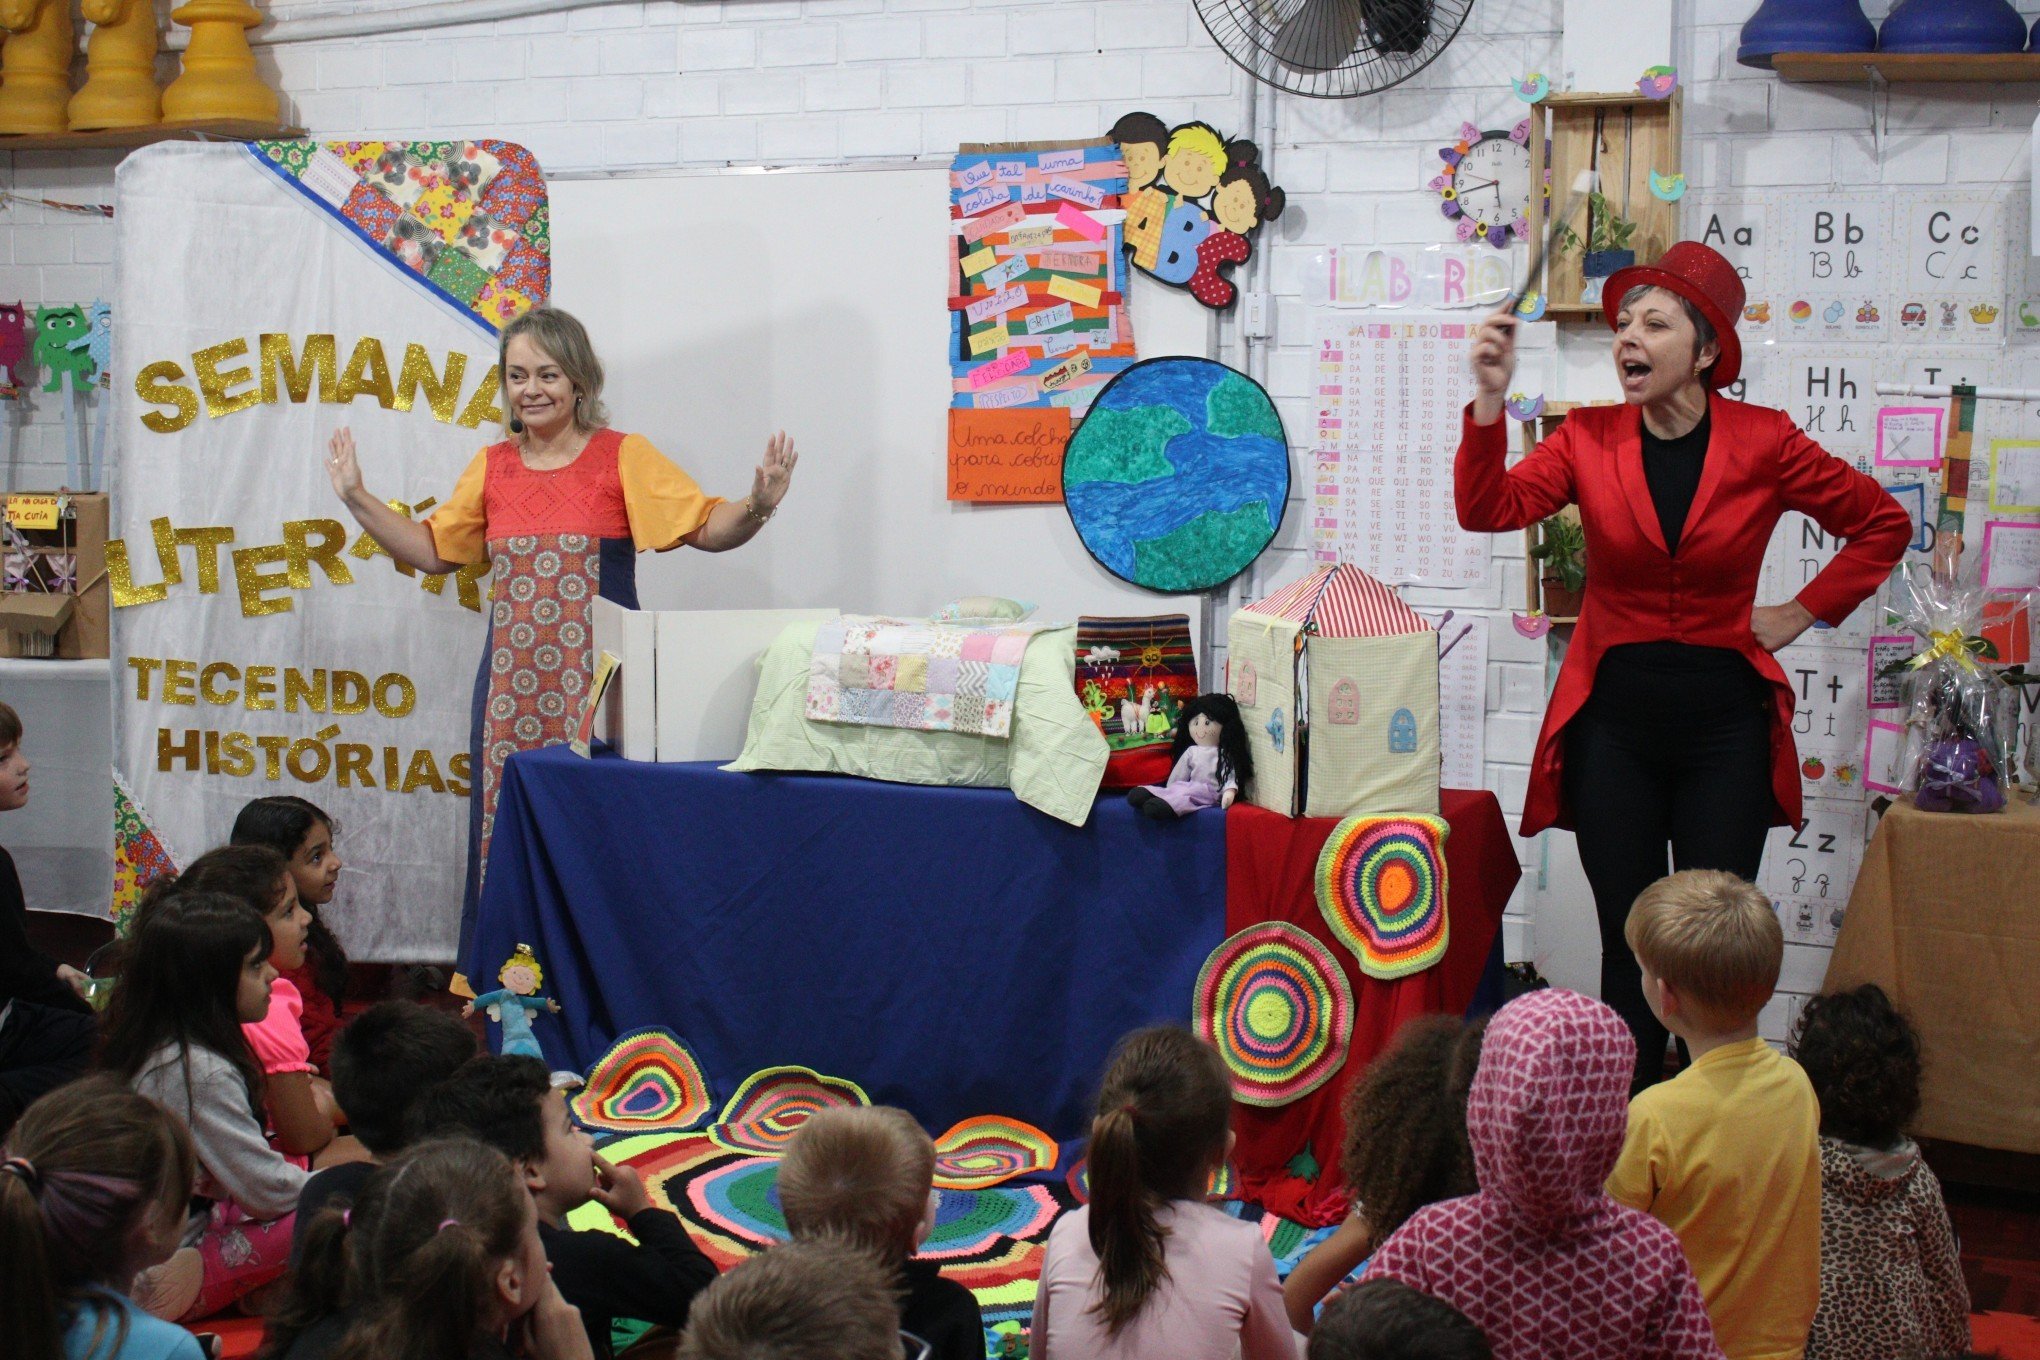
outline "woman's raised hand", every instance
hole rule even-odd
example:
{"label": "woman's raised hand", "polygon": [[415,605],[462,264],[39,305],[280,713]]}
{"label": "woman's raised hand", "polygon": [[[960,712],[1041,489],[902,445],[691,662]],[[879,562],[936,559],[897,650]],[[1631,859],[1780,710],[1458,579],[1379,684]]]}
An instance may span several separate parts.
{"label": "woman's raised hand", "polygon": [[351,432],[348,427],[340,427],[331,437],[325,464],[334,491],[345,502],[362,489],[363,481]]}
{"label": "woman's raised hand", "polygon": [[761,513],[768,513],[778,506],[787,493],[798,456],[792,439],[780,430],[769,439],[765,457],[756,470],[750,500]]}
{"label": "woman's raised hand", "polygon": [[1471,369],[1480,395],[1500,400],[1505,396],[1516,367],[1515,335],[1518,322],[1512,311],[1503,309],[1485,318],[1476,329],[1471,350]]}

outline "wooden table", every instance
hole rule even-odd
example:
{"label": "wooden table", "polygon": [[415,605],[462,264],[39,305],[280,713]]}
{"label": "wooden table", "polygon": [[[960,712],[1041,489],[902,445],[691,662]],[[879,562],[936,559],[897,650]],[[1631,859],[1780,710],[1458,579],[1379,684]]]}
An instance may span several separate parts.
{"label": "wooden table", "polygon": [[1923,1104],[1914,1132],[1927,1137],[2028,1153],[2040,1153],[2040,809],[2017,795],[2005,813],[1993,815],[1934,814],[1896,803],[1882,820],[1868,848],[1830,962],[1823,990],[1831,992],[1868,981],[1878,982],[1908,1014],[1921,1035],[1924,1065]]}

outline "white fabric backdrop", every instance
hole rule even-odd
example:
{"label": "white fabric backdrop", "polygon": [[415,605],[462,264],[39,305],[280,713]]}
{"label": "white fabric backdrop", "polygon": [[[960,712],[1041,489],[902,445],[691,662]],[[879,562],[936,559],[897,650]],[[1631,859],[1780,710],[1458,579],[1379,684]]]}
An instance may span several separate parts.
{"label": "white fabric backdrop", "polygon": [[[162,599],[113,611],[115,766],[180,865],[225,837],[239,808],[256,796],[293,793],[318,803],[342,823],[338,846],[346,866],[327,918],[355,957],[387,961],[451,959],[457,932],[468,804],[453,765],[465,766],[472,685],[484,629],[480,612],[463,606],[453,578],[435,595],[383,557],[341,555],[354,583],[337,586],[315,562],[304,568],[310,587],[265,589],[263,599],[289,601],[289,612],[244,615],[231,551],[284,543],[286,523],[329,519],[344,527],[350,549],[361,534],[328,485],[320,455],[333,428],[352,425],[370,490],[412,504],[447,495],[471,455],[499,434],[493,416],[474,429],[437,419],[422,395],[410,410],[385,409],[367,392],[346,404],[292,403],[280,382],[275,403],[196,417],[176,432],[156,433],[141,417],[175,412],[137,394],[144,366],[170,360],[196,396],[194,353],[240,337],[249,352],[216,365],[251,375],[226,390],[245,393],[263,377],[258,335],[285,332],[297,357],[311,334],[335,336],[340,371],[363,336],[379,339],[394,384],[408,345],[421,345],[440,374],[451,351],[467,355],[458,410],[492,374],[494,334],[428,294],[238,148],[165,143],[134,152],[118,171],[113,534],[127,543],[137,589],[165,581],[150,522],[167,515],[177,528],[232,527],[233,541],[218,552],[218,591],[200,593],[200,548],[178,548],[183,579]],[[409,716],[284,709],[284,669],[403,676],[416,686]],[[250,710],[239,682],[215,670],[209,697],[163,688],[164,670],[147,660],[275,667],[273,710]],[[271,769],[262,737],[301,742]],[[247,734],[252,773],[236,773],[233,733]],[[445,792],[434,791],[417,752],[427,752]],[[345,748],[368,779],[338,769]],[[258,571],[281,576],[286,565],[258,563]],[[390,790],[391,748],[400,780]],[[394,711],[401,686],[385,688]]]}

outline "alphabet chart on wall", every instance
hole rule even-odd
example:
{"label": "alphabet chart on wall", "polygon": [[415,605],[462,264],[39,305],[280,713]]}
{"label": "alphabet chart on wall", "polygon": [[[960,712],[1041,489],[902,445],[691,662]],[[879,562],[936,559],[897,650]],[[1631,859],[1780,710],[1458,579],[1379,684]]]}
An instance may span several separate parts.
{"label": "alphabet chart on wall", "polygon": [[[1681,205],[1684,234],[1721,252],[1738,271],[1748,295],[1738,331],[1746,349],[1743,376],[1725,396],[1783,410],[1819,446],[1884,483],[1916,526],[1907,559],[1922,562],[1933,547],[1942,454],[1951,430],[1947,401],[1877,394],[1878,383],[2040,388],[2040,350],[2019,347],[2040,338],[2040,261],[2027,265],[2026,209],[2017,193],[1902,186],[1866,193],[1787,187],[1690,193]],[[1774,830],[1759,876],[1792,946],[1832,946],[1871,829],[1865,793],[1893,791],[1887,766],[1901,712],[1870,706],[1872,662],[1912,653],[1919,642],[1885,617],[1888,588],[1866,600],[1839,626],[1812,629],[1776,657],[1792,690],[1792,723],[1807,824]],[[1975,463],[1965,535],[1972,578],[1992,520],[2022,520],[2015,537],[2040,518],[2033,505],[2024,448],[2040,449],[2040,403],[1981,402],[1975,413]],[[1790,600],[1842,550],[1844,541],[1801,513],[1782,515],[1765,555],[1758,604]],[[1765,1037],[1779,1039],[1798,999],[1784,994],[1765,1015]]]}
{"label": "alphabet chart on wall", "polygon": [[1360,315],[1318,312],[1313,332],[1316,401],[1312,543],[1317,561],[1349,561],[1389,584],[1462,587],[1485,585],[1489,576],[1489,536],[1459,529],[1453,498],[1453,454],[1458,444],[1461,409],[1473,393],[1466,358],[1474,318],[1465,313],[1407,313]]}

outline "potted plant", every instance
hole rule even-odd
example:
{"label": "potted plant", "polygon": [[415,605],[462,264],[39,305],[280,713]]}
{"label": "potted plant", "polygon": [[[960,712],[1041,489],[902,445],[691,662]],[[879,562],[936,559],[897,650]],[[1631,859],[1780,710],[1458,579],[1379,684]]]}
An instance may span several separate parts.
{"label": "potted plant", "polygon": [[1557,246],[1563,250],[1582,250],[1582,303],[1598,304],[1605,279],[1617,271],[1635,264],[1635,253],[1629,244],[1638,226],[1614,211],[1602,191],[1594,190],[1588,198],[1588,235],[1585,241],[1567,225],[1561,224],[1557,231]]}
{"label": "potted plant", "polygon": [[1586,578],[1584,533],[1580,521],[1561,514],[1553,514],[1539,524],[1539,543],[1529,551],[1530,558],[1540,564],[1541,597],[1544,614],[1551,619],[1576,618],[1579,614]]}

